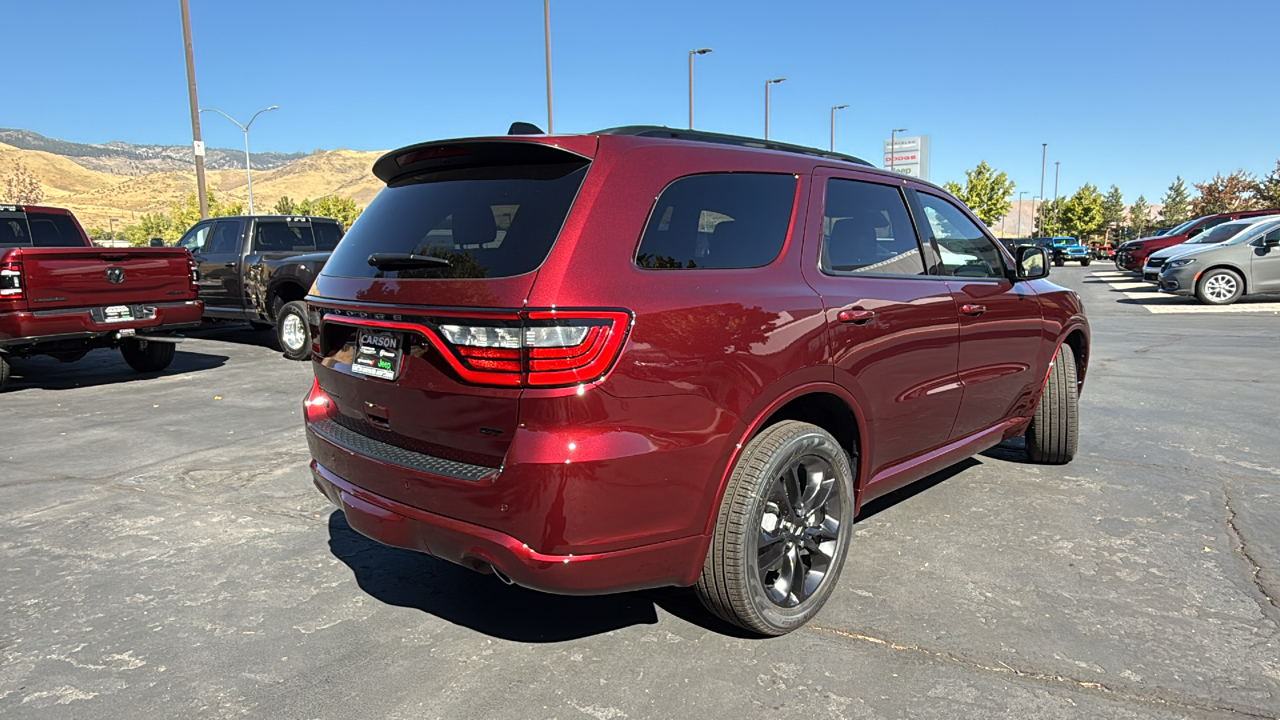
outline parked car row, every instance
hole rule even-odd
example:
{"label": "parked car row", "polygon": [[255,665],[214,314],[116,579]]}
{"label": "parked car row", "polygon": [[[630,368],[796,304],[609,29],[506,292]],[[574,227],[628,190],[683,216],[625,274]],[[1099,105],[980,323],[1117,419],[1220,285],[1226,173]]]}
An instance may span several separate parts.
{"label": "parked car row", "polygon": [[1218,305],[1230,304],[1245,296],[1280,292],[1280,210],[1272,209],[1219,214],[1192,219],[1170,230],[1166,235],[1132,241],[1120,246],[1115,263],[1122,270],[1139,270],[1144,280],[1156,284],[1160,292],[1197,297],[1203,304]]}

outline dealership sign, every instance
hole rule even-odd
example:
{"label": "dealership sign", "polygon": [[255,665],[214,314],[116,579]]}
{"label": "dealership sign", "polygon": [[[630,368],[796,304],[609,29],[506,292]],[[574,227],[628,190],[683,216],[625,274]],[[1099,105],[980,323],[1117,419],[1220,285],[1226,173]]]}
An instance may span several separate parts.
{"label": "dealership sign", "polygon": [[930,137],[929,135],[910,137],[900,137],[893,141],[885,140],[883,144],[884,159],[883,168],[891,168],[897,172],[927,180],[929,175]]}

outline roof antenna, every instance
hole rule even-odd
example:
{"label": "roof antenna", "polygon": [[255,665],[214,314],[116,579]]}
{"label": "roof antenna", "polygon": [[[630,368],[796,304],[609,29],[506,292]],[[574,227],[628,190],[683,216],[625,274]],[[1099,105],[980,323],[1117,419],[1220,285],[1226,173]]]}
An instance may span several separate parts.
{"label": "roof antenna", "polygon": [[508,131],[507,135],[533,135],[546,134],[543,130],[531,123],[521,122],[517,121],[512,123]]}

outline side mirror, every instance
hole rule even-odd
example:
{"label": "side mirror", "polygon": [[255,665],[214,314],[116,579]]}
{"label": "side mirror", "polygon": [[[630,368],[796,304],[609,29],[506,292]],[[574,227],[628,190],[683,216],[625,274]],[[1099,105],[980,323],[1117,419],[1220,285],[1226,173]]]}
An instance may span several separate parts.
{"label": "side mirror", "polygon": [[1042,248],[1031,246],[1020,246],[1015,253],[1016,267],[1016,280],[1032,280],[1047,277],[1049,273],[1048,253]]}
{"label": "side mirror", "polygon": [[1274,247],[1280,246],[1280,238],[1265,237],[1263,240],[1263,247],[1269,248]]}
{"label": "side mirror", "polygon": [[149,247],[155,248],[164,247],[164,240],[161,238],[150,238],[149,243]]}

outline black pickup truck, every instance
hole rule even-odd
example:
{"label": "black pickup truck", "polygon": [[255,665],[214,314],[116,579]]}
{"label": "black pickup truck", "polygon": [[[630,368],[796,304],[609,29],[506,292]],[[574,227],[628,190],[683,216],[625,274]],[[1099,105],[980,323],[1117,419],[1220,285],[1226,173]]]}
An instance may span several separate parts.
{"label": "black pickup truck", "polygon": [[206,319],[247,321],[257,329],[275,328],[281,349],[287,357],[297,360],[309,359],[311,350],[310,331],[304,299],[316,276],[343,235],[341,224],[330,218],[299,216],[231,216],[206,219],[191,227],[177,243],[189,250],[195,265],[197,286]]}

